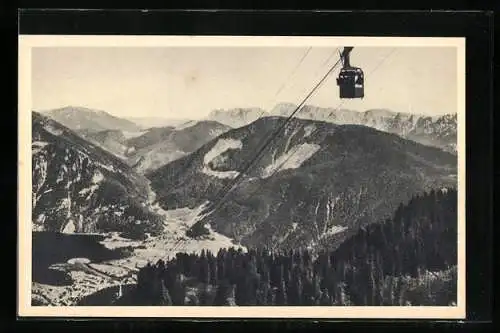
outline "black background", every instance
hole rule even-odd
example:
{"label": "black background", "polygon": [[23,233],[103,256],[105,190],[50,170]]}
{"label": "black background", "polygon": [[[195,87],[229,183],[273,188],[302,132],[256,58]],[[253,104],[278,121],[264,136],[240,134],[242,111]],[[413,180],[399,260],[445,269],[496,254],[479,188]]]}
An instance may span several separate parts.
{"label": "black background", "polygon": [[[278,330],[291,329],[344,329],[349,330],[358,329],[362,332],[376,328],[398,332],[404,329],[480,329],[479,324],[492,320],[493,280],[492,273],[493,235],[493,12],[375,12],[247,11],[150,11],[146,12],[125,10],[115,11],[94,10],[88,11],[22,10],[12,16],[12,25],[7,26],[12,46],[8,46],[11,64],[5,67],[12,69],[6,96],[11,103],[10,109],[4,108],[4,116],[11,116],[8,120],[0,122],[0,132],[14,136],[7,143],[17,142],[17,113],[9,112],[17,109],[17,23],[21,34],[59,34],[92,35],[128,34],[139,35],[244,35],[375,36],[466,37],[466,106],[467,196],[467,317],[467,321],[424,322],[368,320],[361,322],[335,322],[300,320],[247,320],[249,330],[268,329]],[[8,311],[2,313],[4,318],[2,328],[10,332],[19,329],[33,331],[73,331],[92,332],[102,330],[108,332],[143,330],[151,331],[213,329],[218,331],[226,329],[233,331],[243,328],[245,324],[240,321],[220,322],[173,321],[169,319],[97,319],[93,322],[80,320],[68,322],[67,318],[49,319],[17,318],[17,300]],[[13,217],[2,222],[10,228],[1,235],[13,245],[2,250],[13,257],[16,228],[17,214],[14,210],[17,194],[11,198],[6,197],[6,191],[2,191],[2,200]],[[14,190],[17,186],[16,180],[17,166],[2,172],[2,188]],[[11,286],[17,285],[17,280],[2,284],[4,302],[9,291],[14,301],[17,290]],[[16,147],[12,148],[8,161],[18,160]],[[17,272],[17,262],[9,267]],[[14,279],[13,272],[6,277]]]}

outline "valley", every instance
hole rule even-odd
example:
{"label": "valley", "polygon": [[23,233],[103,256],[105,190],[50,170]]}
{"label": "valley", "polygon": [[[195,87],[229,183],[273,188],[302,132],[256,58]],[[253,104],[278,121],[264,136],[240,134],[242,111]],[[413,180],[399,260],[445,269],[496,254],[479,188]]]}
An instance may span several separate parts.
{"label": "valley", "polygon": [[[100,111],[71,107],[41,114],[33,111],[33,272],[32,299],[34,305],[76,305],[95,294],[113,304],[120,289],[133,290],[140,269],[159,260],[171,260],[178,254],[216,253],[222,248],[239,248],[244,253],[251,249],[264,247],[276,251],[303,248],[316,253],[323,250],[334,251],[362,228],[392,217],[398,207],[429,191],[456,187],[456,154],[445,147],[457,133],[453,133],[453,117],[430,120],[388,112],[364,112],[354,119],[353,113],[327,115],[332,110],[307,109],[304,116],[292,120],[273,143],[264,149],[261,142],[283,122],[291,105],[276,108],[262,118],[262,109],[215,110],[204,120],[166,124],[162,127],[146,127],[134,123],[129,119],[117,119]],[[258,153],[262,156],[248,168],[244,165]],[[152,124],[143,118],[141,124]]]}
{"label": "valley", "polygon": [[[148,188],[148,199],[153,211],[162,217],[163,227],[162,232],[154,237],[147,233],[145,240],[138,240],[122,237],[119,232],[110,232],[94,234],[82,234],[74,233],[66,234],[39,232],[33,232],[33,254],[38,271],[34,271],[32,288],[33,300],[36,304],[47,305],[74,305],[84,298],[101,290],[135,283],[137,271],[148,263],[154,263],[160,259],[172,258],[178,253],[199,253],[204,249],[216,251],[220,248],[239,247],[244,248],[235,243],[231,239],[211,230],[209,234],[201,239],[189,239],[184,233],[199,219],[203,206],[196,209],[183,208],[166,211],[154,204],[156,195]],[[56,280],[50,278],[54,271],[62,273],[63,277]],[[75,245],[74,237],[84,239],[80,246]],[[64,252],[59,252],[59,248],[65,248]]]}

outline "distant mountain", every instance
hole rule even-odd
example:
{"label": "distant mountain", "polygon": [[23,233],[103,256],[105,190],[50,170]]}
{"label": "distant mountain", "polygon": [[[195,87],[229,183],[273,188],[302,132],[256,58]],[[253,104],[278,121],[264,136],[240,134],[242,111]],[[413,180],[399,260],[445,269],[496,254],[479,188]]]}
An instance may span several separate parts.
{"label": "distant mountain", "polygon": [[169,138],[171,134],[175,131],[175,127],[154,127],[145,131],[142,135],[132,138],[128,140],[127,144],[134,148],[135,150],[139,150],[152,145],[156,144]]}
{"label": "distant mountain", "polygon": [[116,117],[104,111],[91,109],[83,107],[69,106],[61,108],[40,112],[44,115],[49,117],[72,130],[90,130],[96,132],[106,130],[119,130],[133,132],[141,131],[141,127],[138,125],[128,120]]}
{"label": "distant mountain", "polygon": [[118,130],[106,130],[100,131],[88,130],[81,130],[75,131],[79,136],[109,152],[119,158],[140,173],[152,170],[183,156],[195,150],[205,143],[230,129],[230,127],[214,121],[188,121],[176,127],[171,126],[163,127],[154,127],[138,132],[129,132]]}
{"label": "distant mountain", "polygon": [[[368,126],[376,129],[382,131],[396,134],[402,137],[427,145],[438,147],[450,152],[456,152],[457,130],[457,119],[456,114],[448,114],[435,117],[397,112],[385,109],[371,109],[364,112],[343,109],[325,108],[310,105],[306,105],[296,114],[297,118],[325,121],[337,124],[352,124]],[[276,106],[270,113],[273,115],[284,116],[289,116],[296,108],[295,104],[283,103]]]}
{"label": "distant mountain", "polygon": [[266,111],[260,108],[236,108],[225,110],[221,109],[213,110],[206,119],[216,121],[234,128],[244,126],[256,120],[260,117],[264,117],[269,115]]}
{"label": "distant mountain", "polygon": [[34,230],[44,231],[81,232],[121,231],[130,235],[143,236],[145,232],[155,233],[162,230],[161,219],[149,210],[149,188],[147,179],[136,173],[126,164],[111,154],[87,141],[66,127],[53,120],[33,111],[32,116],[32,132],[33,222]]}
{"label": "distant mountain", "polygon": [[216,211],[211,210],[234,178],[244,171],[244,165],[254,157],[265,137],[286,120],[282,117],[265,117],[245,126],[228,131],[203,146],[191,154],[176,160],[154,171],[147,173],[160,205],[166,209],[188,206],[194,207],[208,202],[212,204],[198,224],[210,224],[213,229],[248,247],[293,248],[299,246],[334,246],[335,242],[366,223],[380,220],[391,214],[399,204],[408,200],[415,194],[432,189],[456,185],[456,156],[436,148],[422,145],[393,134],[358,125],[338,125],[324,122],[293,118],[276,140],[263,151],[261,157],[243,177],[240,183]]}
{"label": "distant mountain", "polygon": [[[438,147],[452,153],[456,153],[457,129],[457,120],[456,113],[433,117],[399,112],[383,109],[373,109],[362,112],[345,109],[326,108],[309,105],[304,105],[300,111],[294,116],[298,118],[321,121],[342,125],[348,124],[369,126],[378,130],[396,134],[402,137],[427,145]],[[215,110],[208,117],[235,128],[249,124],[260,117],[275,116],[288,117],[296,109],[296,105],[289,103],[280,103],[268,112],[258,109],[247,109]]]}
{"label": "distant mountain", "polygon": [[129,148],[127,158],[130,165],[133,165],[136,170],[142,173],[153,170],[194,151],[206,143],[230,129],[230,127],[214,121],[201,121],[197,122],[192,122],[176,128],[170,127],[152,128],[142,135],[128,140],[127,144]]}
{"label": "distant mountain", "polygon": [[177,119],[157,117],[128,117],[126,119],[138,125],[144,129],[148,129],[154,127],[176,127],[190,121],[189,119]]}
{"label": "distant mountain", "polygon": [[118,157],[125,159],[129,148],[126,143],[127,139],[123,131],[119,130],[106,130],[100,131],[84,130],[80,130],[75,132],[87,140],[97,145]]}

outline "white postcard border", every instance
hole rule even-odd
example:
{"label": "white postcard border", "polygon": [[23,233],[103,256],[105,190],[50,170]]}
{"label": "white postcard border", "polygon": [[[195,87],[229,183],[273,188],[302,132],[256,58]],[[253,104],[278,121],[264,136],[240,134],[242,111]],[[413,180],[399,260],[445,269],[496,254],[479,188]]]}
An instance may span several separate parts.
{"label": "white postcard border", "polygon": [[[90,36],[46,35],[19,35],[19,67],[18,124],[19,128],[18,167],[19,171],[18,180],[18,316],[55,317],[160,317],[183,318],[195,317],[218,318],[300,318],[349,319],[371,318],[440,319],[465,319],[465,146],[465,38],[407,37],[345,37],[217,36]],[[197,47],[205,46],[218,47],[268,47],[272,46],[295,47],[311,46],[316,47],[336,47],[346,45],[360,47],[457,47],[457,87],[458,91],[457,116],[458,194],[458,294],[456,306],[436,307],[401,307],[397,306],[349,307],[332,306],[328,307],[184,307],[177,306],[171,307],[128,306],[124,307],[107,306],[101,307],[65,306],[31,306],[31,187],[31,48],[36,47]]]}

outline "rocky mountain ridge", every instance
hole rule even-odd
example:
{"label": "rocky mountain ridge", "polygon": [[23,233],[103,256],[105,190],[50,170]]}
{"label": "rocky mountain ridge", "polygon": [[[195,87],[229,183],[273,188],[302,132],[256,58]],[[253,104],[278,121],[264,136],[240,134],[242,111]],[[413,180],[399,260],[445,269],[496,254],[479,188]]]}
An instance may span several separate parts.
{"label": "rocky mountain ridge", "polygon": [[362,224],[381,219],[387,214],[392,213],[395,207],[417,193],[433,189],[456,185],[456,156],[435,148],[404,139],[397,135],[358,125],[337,125],[325,122],[300,119],[293,119],[278,138],[266,148],[261,158],[248,170],[243,169],[245,163],[254,156],[264,138],[284,121],[285,117],[265,117],[245,126],[228,131],[203,146],[191,154],[174,161],[146,175],[151,181],[159,203],[165,210],[184,206],[195,207],[207,202],[217,202],[228,185],[243,172],[244,177],[220,208],[215,211],[207,210],[205,216],[199,223],[207,223],[217,231],[247,246],[279,246],[283,247],[310,246],[331,242],[332,237],[355,229]]}
{"label": "rocky mountain ridge", "polygon": [[148,180],[133,171],[129,166],[113,155],[85,140],[71,130],[55,121],[36,112],[32,112],[32,182],[33,226],[35,231],[82,232],[89,233],[111,231],[118,231],[143,237],[146,232],[154,233],[161,231],[161,219],[149,209],[149,187]]}

